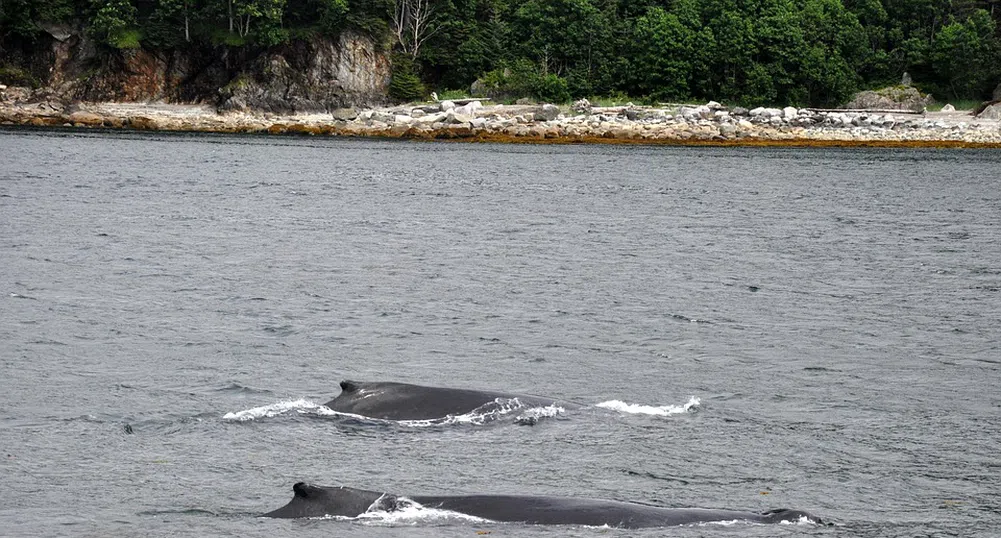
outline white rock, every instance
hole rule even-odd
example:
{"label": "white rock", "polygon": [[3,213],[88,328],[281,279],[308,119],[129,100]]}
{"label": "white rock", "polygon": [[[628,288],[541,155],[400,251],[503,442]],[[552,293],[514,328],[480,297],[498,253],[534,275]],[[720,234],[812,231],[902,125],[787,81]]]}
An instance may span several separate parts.
{"label": "white rock", "polygon": [[472,116],[459,113],[456,113],[455,110],[449,110],[446,114],[443,122],[447,124],[459,124],[466,123],[470,122],[473,118]]}
{"label": "white rock", "polygon": [[955,112],[956,110],[954,106],[950,104],[946,104],[941,110],[941,112]]}
{"label": "white rock", "polygon": [[794,107],[789,106],[782,109],[782,118],[786,120],[791,120],[797,117],[798,113],[798,109]]}
{"label": "white rock", "polygon": [[763,107],[758,107],[749,111],[749,115],[753,117],[760,116],[761,116],[765,113],[766,109]]}
{"label": "white rock", "polygon": [[546,103],[540,106],[536,111],[533,118],[537,121],[548,121],[555,120],[560,113],[559,107],[555,105]]}
{"label": "white rock", "polygon": [[454,102],[450,100],[446,100],[440,102],[441,111],[447,112],[456,108],[456,106]]}

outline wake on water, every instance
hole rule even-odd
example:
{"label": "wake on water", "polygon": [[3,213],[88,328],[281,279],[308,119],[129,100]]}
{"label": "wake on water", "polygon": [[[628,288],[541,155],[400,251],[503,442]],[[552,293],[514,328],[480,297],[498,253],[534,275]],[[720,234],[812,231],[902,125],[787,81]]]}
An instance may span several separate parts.
{"label": "wake on water", "polygon": [[651,406],[639,404],[632,404],[617,400],[611,400],[599,403],[594,406],[617,411],[624,413],[663,416],[686,413],[700,406],[700,399],[692,395],[684,405]]}
{"label": "wake on water", "polygon": [[[344,417],[367,421],[388,422],[411,427],[424,427],[454,424],[480,425],[497,420],[516,411],[521,413],[514,418],[520,424],[534,424],[541,419],[557,416],[565,412],[564,408],[558,405],[535,407],[524,406],[517,398],[507,399],[498,399],[465,414],[425,420],[405,420],[397,421],[385,420],[334,411],[325,406],[305,399],[285,400],[268,405],[235,412],[226,413],[222,418],[229,421],[242,422],[274,417],[291,413],[295,413],[320,417]],[[657,406],[627,403],[619,400],[611,400],[595,404],[595,407],[616,411],[621,413],[657,416],[667,416],[690,412],[700,405],[700,399],[692,395],[685,404]]]}

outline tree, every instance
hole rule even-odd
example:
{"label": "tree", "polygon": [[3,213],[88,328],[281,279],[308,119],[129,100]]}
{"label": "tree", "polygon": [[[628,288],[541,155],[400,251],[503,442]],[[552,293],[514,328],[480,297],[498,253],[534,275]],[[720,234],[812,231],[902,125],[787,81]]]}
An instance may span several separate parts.
{"label": "tree", "polygon": [[138,39],[135,31],[137,10],[129,0],[91,0],[92,7],[95,11],[90,21],[90,31],[100,39],[117,48],[135,48],[139,46]]}
{"label": "tree", "polygon": [[192,10],[196,8],[195,4],[196,0],[159,0],[158,11],[160,16],[167,18],[180,17],[183,21],[184,42],[191,42],[190,23],[190,14]]}
{"label": "tree", "polygon": [[944,86],[943,90],[955,98],[980,96],[986,93],[1001,73],[1000,58],[997,41],[993,39],[996,31],[996,25],[986,10],[976,10],[967,20],[946,25],[936,34],[931,50],[931,65]]}
{"label": "tree", "polygon": [[418,57],[421,48],[428,38],[436,32],[435,15],[431,0],[396,0],[395,8],[392,14],[392,29],[398,43],[403,51],[414,59]]}
{"label": "tree", "polygon": [[682,24],[678,16],[659,7],[650,7],[646,14],[637,20],[633,33],[632,39],[635,49],[632,54],[632,61],[633,85],[641,93],[658,100],[675,100],[687,98],[691,95],[689,77],[692,71],[691,59],[693,55],[694,31]]}

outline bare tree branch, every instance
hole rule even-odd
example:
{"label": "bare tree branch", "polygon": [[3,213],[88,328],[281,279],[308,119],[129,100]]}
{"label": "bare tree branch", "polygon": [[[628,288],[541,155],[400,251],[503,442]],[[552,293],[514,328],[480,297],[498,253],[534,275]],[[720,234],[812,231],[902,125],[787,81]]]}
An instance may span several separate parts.
{"label": "bare tree branch", "polygon": [[435,24],[435,15],[431,0],[397,0],[392,15],[392,29],[400,46],[404,52],[414,58],[418,56],[422,45],[439,29]]}

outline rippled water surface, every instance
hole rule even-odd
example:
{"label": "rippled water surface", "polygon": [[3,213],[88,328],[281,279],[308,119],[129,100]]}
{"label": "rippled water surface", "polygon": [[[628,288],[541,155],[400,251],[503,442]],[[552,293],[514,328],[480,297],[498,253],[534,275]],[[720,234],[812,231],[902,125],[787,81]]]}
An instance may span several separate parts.
{"label": "rippled water surface", "polygon": [[[1001,511],[1001,152],[516,146],[311,139],[0,131],[0,534],[12,536],[469,536],[484,530],[500,536],[998,536]],[[468,522],[424,516],[389,521],[271,520],[254,517],[285,504],[297,480],[414,494],[521,493],[591,496],[660,504],[755,510],[788,507],[811,511],[837,526],[737,524],[635,531]],[[342,379],[389,380],[547,395],[585,405],[522,427],[505,416],[482,424],[399,425],[352,420],[322,411]]]}

